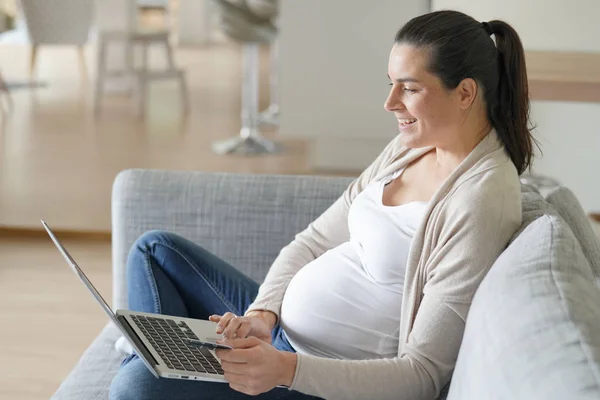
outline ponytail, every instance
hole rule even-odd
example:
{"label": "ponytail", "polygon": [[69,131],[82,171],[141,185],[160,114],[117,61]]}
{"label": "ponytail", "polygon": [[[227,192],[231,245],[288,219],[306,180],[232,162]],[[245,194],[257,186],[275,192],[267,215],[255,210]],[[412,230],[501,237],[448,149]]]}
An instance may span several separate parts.
{"label": "ponytail", "polygon": [[505,146],[507,151],[520,174],[531,166],[533,154],[533,140],[529,124],[530,105],[524,48],[516,31],[504,21],[494,20],[487,23],[491,32],[495,36],[497,49],[498,83],[496,99],[490,99],[488,106],[489,117]]}

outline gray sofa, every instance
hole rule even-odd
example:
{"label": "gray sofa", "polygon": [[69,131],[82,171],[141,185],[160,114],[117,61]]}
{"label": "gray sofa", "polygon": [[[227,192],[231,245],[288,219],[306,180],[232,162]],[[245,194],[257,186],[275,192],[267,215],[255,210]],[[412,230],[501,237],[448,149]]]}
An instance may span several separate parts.
{"label": "gray sofa", "polygon": [[[563,186],[539,186],[523,183],[523,226],[507,249],[493,266],[477,292],[467,321],[465,333],[452,381],[441,396],[451,400],[490,399],[600,399],[600,245],[576,198]],[[127,308],[127,298],[124,269],[126,256],[133,241],[144,232],[153,229],[164,229],[178,233],[202,245],[236,266],[259,283],[280,249],[311,221],[326,209],[350,182],[349,178],[298,176],[241,175],[217,173],[128,170],[118,175],[113,187],[113,308]],[[54,400],[106,399],[111,380],[123,357],[113,348],[119,332],[109,323],[85,352],[77,365],[53,396]]]}

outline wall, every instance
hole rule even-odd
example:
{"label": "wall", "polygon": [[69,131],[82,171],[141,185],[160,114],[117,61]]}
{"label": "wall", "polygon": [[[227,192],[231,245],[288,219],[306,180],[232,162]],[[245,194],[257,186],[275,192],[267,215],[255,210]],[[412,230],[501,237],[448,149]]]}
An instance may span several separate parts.
{"label": "wall", "polygon": [[571,51],[580,52],[600,52],[600,0],[478,0],[432,0],[432,10],[453,9],[464,12],[483,22],[492,19],[503,19],[515,27],[521,38],[527,50]]}
{"label": "wall", "polygon": [[532,101],[531,118],[533,123],[537,126],[534,132],[535,137],[539,140],[543,156],[538,156],[534,162],[533,172],[539,174],[551,177],[566,186],[575,193],[585,210],[599,212],[600,208],[600,187],[598,183],[598,171],[600,171],[600,132],[598,128],[600,120],[600,104],[593,103],[560,102],[550,101]]}
{"label": "wall", "polygon": [[427,10],[428,1],[384,0],[373,1],[319,0],[282,0],[280,22],[280,104],[282,109],[280,131],[282,135],[323,139],[340,138],[347,140],[371,138],[378,142],[374,147],[375,152],[397,133],[396,121],[382,107],[388,92],[387,61],[395,33],[405,22]]}

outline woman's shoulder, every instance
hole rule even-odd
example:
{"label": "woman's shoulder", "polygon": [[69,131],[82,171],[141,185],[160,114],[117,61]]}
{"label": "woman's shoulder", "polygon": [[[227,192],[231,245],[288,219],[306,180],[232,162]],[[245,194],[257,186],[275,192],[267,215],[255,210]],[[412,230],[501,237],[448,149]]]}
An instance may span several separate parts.
{"label": "woman's shoulder", "polygon": [[521,186],[519,176],[516,168],[508,156],[502,162],[502,157],[485,160],[473,170],[465,174],[455,184],[448,196],[447,208],[450,213],[470,214],[474,217],[483,215],[491,218],[496,215],[511,225],[516,223],[520,224],[522,211],[521,198]]}
{"label": "woman's shoulder", "polygon": [[520,202],[520,184],[518,171],[502,143],[496,133],[492,131],[481,145],[469,157],[473,158],[468,161],[467,165],[455,182],[454,187],[457,191],[463,192],[467,191],[472,197],[485,199],[496,196],[501,193],[507,194]]}

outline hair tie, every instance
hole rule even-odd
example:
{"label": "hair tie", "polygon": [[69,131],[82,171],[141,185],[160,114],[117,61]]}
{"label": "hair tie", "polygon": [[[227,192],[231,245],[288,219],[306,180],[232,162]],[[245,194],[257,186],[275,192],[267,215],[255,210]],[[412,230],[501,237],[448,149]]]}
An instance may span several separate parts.
{"label": "hair tie", "polygon": [[491,36],[493,33],[490,24],[487,22],[481,22],[482,26],[487,33],[487,34]]}

